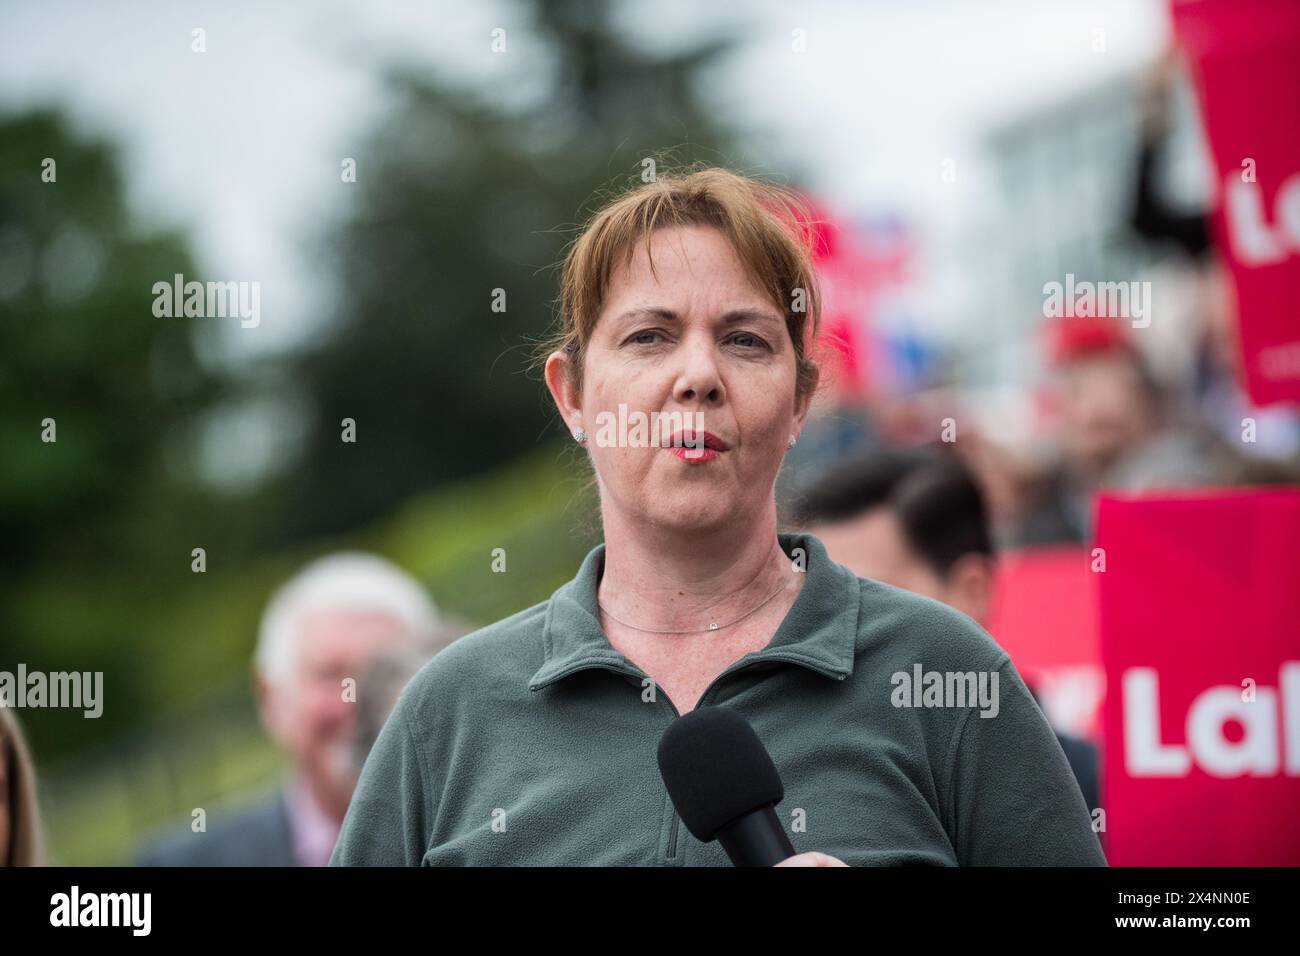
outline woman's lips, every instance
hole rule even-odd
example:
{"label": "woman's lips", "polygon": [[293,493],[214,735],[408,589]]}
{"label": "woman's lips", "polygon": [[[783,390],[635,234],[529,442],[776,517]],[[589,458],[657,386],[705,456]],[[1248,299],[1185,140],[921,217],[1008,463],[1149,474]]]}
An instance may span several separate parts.
{"label": "woman's lips", "polygon": [[730,447],[728,443],[710,431],[688,428],[679,430],[672,435],[666,449],[682,460],[693,463],[707,462],[716,458]]}
{"label": "woman's lips", "polygon": [[682,460],[691,463],[700,463],[710,461],[718,457],[721,452],[707,447],[691,447],[678,446],[665,448],[665,450]]}

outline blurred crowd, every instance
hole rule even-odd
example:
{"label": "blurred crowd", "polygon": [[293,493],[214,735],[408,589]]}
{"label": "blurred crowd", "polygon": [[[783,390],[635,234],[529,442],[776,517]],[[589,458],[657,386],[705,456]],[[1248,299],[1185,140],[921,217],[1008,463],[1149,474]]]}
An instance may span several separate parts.
{"label": "blurred crowd", "polygon": [[1151,284],[1156,287],[1156,319],[1108,313],[1100,299],[1086,315],[1043,316],[1037,323],[1036,364],[1046,372],[1020,399],[1030,421],[1027,437],[983,411],[979,395],[952,382],[904,395],[878,394],[863,402],[830,402],[815,425],[827,438],[810,435],[799,471],[808,478],[785,488],[785,506],[796,512],[801,486],[834,469],[847,450],[868,456],[883,450],[931,445],[959,459],[979,482],[996,544],[1008,548],[1088,541],[1091,535],[1093,505],[1099,491],[1136,492],[1208,486],[1225,487],[1300,483],[1300,414],[1292,403],[1255,408],[1245,390],[1231,279],[1215,247],[1208,213],[1175,209],[1166,200],[1158,172],[1171,135],[1171,98],[1179,73],[1173,56],[1155,65],[1139,91],[1140,138],[1136,146],[1127,231],[1152,252]]}

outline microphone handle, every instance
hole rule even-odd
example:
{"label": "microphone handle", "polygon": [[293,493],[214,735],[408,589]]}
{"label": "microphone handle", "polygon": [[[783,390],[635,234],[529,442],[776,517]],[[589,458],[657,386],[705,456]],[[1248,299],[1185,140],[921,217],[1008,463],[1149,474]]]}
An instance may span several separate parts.
{"label": "microphone handle", "polygon": [[748,813],[721,828],[717,834],[718,841],[736,867],[772,866],[794,855],[795,851],[777,816],[773,804]]}

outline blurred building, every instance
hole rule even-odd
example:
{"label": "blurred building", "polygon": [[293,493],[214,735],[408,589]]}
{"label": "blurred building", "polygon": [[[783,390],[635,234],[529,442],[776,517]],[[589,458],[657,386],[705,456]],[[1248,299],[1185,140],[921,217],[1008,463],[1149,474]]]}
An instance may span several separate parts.
{"label": "blurred building", "polygon": [[[1078,281],[1128,281],[1140,279],[1164,254],[1145,245],[1129,228],[1139,147],[1138,91],[1140,75],[1134,72],[1022,113],[994,127],[984,142],[996,195],[988,203],[994,216],[979,223],[970,268],[979,293],[976,299],[981,316],[963,350],[964,378],[973,385],[1030,385],[1041,370],[1042,354],[1038,328],[1043,320],[1044,283],[1063,282],[1069,273]],[[1170,187],[1170,203],[1203,208],[1207,169],[1196,138],[1199,132],[1193,103],[1184,87],[1175,98],[1175,134],[1162,161],[1161,180]]]}

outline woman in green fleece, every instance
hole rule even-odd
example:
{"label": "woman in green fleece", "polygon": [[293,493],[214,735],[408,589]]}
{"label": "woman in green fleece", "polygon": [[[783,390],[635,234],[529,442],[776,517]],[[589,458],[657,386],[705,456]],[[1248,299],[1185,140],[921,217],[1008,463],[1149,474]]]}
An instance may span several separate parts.
{"label": "woman in green fleece", "polygon": [[560,333],[544,365],[548,388],[573,438],[587,450],[597,480],[605,541],[549,600],[462,638],[431,660],[405,688],[367,761],[331,862],[338,865],[728,865],[717,843],[701,844],[682,827],[659,777],[655,748],[675,717],[702,705],[733,707],[755,727],[785,780],[785,800],[776,808],[798,853],[787,865],[934,864],[1105,864],[1090,818],[1060,747],[1008,657],[976,623],[936,602],[862,578],[830,560],[817,537],[778,532],[774,493],[777,470],[805,424],[819,372],[810,352],[821,308],[804,209],[793,192],[718,169],[703,169],[639,186],[599,210],[569,249],[563,266]]}

